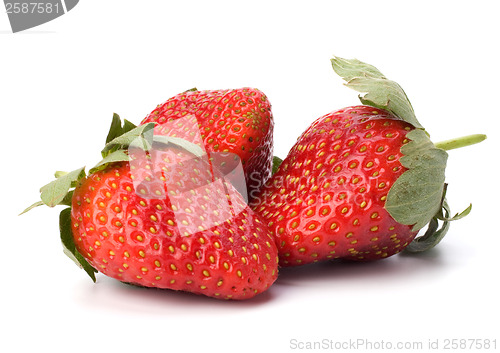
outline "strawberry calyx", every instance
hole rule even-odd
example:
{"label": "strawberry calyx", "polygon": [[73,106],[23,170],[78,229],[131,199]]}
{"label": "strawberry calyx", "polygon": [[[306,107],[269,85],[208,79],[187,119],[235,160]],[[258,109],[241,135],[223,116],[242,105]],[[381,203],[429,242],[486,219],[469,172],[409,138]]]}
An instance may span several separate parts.
{"label": "strawberry calyx", "polygon": [[86,173],[84,166],[70,172],[56,171],[54,175],[56,179],[40,188],[40,200],[27,207],[20,215],[40,206],[54,207],[59,205],[68,206],[60,212],[59,221],[60,236],[64,253],[89,275],[94,282],[96,282],[95,272],[98,273],[77,250],[73,238],[71,222],[71,205],[74,189],[80,181],[98,171],[106,169],[108,165],[118,162],[129,162],[128,149],[131,147],[149,151],[154,143],[164,145],[173,144],[199,157],[205,154],[204,150],[199,146],[180,138],[154,135],[155,122],[137,126],[126,120],[122,121],[119,115],[115,113],[106,139],[106,143],[101,152],[102,159]]}
{"label": "strawberry calyx", "polygon": [[[448,155],[447,150],[468,146],[483,141],[487,136],[479,134],[467,136],[434,144],[430,139],[429,134],[418,120],[407,96],[399,84],[386,78],[378,69],[373,66],[356,59],[346,59],[335,57],[331,59],[333,70],[346,81],[345,86],[365,94],[358,96],[362,104],[389,111],[398,118],[412,125],[415,129],[408,132],[406,136],[409,142],[401,147],[401,163],[407,170],[398,178],[389,191],[385,204],[386,211],[399,223],[411,226],[413,231],[417,231],[428,225],[427,230],[424,235],[415,239],[407,249],[414,252],[419,252],[427,250],[433,247],[442,240],[449,228],[449,222],[465,217],[471,210],[471,205],[462,212],[450,218],[450,209],[445,197],[447,186],[445,182],[445,172]],[[438,227],[441,220],[442,226]]]}
{"label": "strawberry calyx", "polygon": [[[431,249],[437,245],[442,240],[449,230],[450,222],[461,219],[469,214],[472,208],[472,203],[462,212],[450,217],[450,208],[445,197],[448,184],[445,183],[442,201],[440,210],[431,220],[425,233],[421,236],[417,237],[406,247],[406,251],[414,253],[423,252]],[[441,227],[439,221],[442,221]]]}

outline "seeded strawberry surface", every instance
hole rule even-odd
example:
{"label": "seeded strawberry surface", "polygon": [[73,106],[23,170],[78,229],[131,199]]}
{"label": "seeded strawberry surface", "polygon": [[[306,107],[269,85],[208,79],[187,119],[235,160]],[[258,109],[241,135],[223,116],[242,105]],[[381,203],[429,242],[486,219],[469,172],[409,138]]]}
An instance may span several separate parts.
{"label": "seeded strawberry surface", "polygon": [[356,106],[330,113],[318,119],[303,133],[277,171],[254,202],[253,207],[266,221],[275,236],[282,266],[293,266],[327,259],[344,258],[363,261],[384,258],[402,251],[417,234],[411,231],[411,226],[399,224],[388,213],[384,207],[388,192],[393,184],[407,169],[400,164],[401,146],[407,143],[406,134],[413,129],[411,125],[398,119],[386,111],[367,106]]}
{"label": "seeded strawberry surface", "polygon": [[142,123],[154,122],[159,125],[155,128],[155,134],[180,137],[186,140],[203,146],[208,152],[234,153],[240,158],[245,174],[249,197],[252,198],[265,180],[271,176],[273,141],[273,130],[274,124],[271,111],[271,106],[267,98],[261,91],[251,88],[240,89],[203,91],[192,90],[176,95],[160,105],[145,118]]}
{"label": "seeded strawberry surface", "polygon": [[198,168],[204,164],[194,159],[180,159],[181,153],[174,148],[167,151],[154,151],[147,157],[156,162],[147,164],[138,159],[129,163],[114,163],[82,180],[75,189],[72,204],[71,218],[76,248],[95,269],[118,280],[143,286],[187,291],[220,298],[242,299],[252,297],[268,288],[277,277],[277,254],[275,245],[268,229],[229,183],[215,180],[211,168]]}

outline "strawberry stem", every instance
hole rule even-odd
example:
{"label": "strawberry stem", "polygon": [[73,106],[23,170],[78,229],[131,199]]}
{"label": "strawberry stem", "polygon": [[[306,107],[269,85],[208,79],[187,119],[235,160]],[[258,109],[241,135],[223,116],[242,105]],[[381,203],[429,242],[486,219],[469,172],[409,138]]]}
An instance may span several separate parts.
{"label": "strawberry stem", "polygon": [[439,142],[434,144],[436,147],[445,150],[450,150],[464,147],[469,146],[483,141],[488,137],[483,134],[473,134],[475,135],[470,135],[452,139]]}

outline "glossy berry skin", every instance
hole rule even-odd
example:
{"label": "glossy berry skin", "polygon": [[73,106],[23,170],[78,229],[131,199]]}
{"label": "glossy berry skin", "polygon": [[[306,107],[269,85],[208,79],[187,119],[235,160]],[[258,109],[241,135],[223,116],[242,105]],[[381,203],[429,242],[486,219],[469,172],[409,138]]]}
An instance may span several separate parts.
{"label": "glossy berry skin", "polygon": [[408,142],[405,136],[413,127],[383,110],[367,106],[354,106],[327,114],[316,120],[300,137],[279,168],[253,203],[253,207],[265,220],[276,238],[281,266],[295,266],[328,259],[346,259],[364,261],[386,258],[403,250],[416,236],[409,226],[397,223],[388,213],[384,207],[388,192],[393,184],[406,170],[400,162],[402,145]]}
{"label": "glossy berry skin", "polygon": [[155,130],[155,134],[179,137],[203,146],[208,153],[234,153],[240,158],[243,167],[249,200],[253,198],[265,180],[270,177],[272,168],[273,146],[273,130],[274,124],[269,99],[260,91],[253,88],[242,88],[229,90],[189,91],[176,95],[156,107],[140,124],[155,122],[158,126]]}
{"label": "glossy berry skin", "polygon": [[[143,286],[185,291],[223,299],[248,299],[267,289],[277,278],[277,250],[268,229],[228,183],[213,183],[214,177],[209,168],[204,170],[199,168],[200,164],[193,159],[179,159],[180,151],[171,150],[149,155],[156,162],[147,167],[140,160],[138,164],[123,162],[112,164],[80,181],[74,191],[71,215],[74,240],[77,249],[95,269],[118,280]],[[144,178],[142,183],[138,178]]]}

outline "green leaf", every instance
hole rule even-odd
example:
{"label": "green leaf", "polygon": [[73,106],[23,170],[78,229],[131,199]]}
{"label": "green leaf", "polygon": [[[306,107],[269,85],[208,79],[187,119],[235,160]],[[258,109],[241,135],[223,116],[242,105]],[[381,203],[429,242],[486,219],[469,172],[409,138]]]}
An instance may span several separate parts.
{"label": "green leaf", "polygon": [[136,125],[132,123],[126,119],[124,119],[123,127],[122,128],[122,132],[125,133],[129,132],[130,131],[135,128],[136,128]]}
{"label": "green leaf", "polygon": [[56,179],[67,174],[68,174],[68,172],[62,171],[56,171],[54,174],[54,175]]}
{"label": "green leaf", "polygon": [[[418,237],[413,240],[405,249],[405,251],[416,253],[423,252],[429,250],[437,245],[444,238],[447,233],[449,229],[450,225],[449,221],[444,221],[440,229],[439,226],[438,217],[434,217],[430,222],[428,228],[423,236]],[[450,211],[448,203],[444,200],[442,205],[442,209],[445,213],[444,218],[448,218]],[[443,212],[440,210],[440,215]]]}
{"label": "green leaf", "polygon": [[74,191],[75,190],[70,190],[63,199],[58,205],[62,205],[71,206],[72,204],[72,199]]}
{"label": "green leaf", "polygon": [[202,156],[206,155],[206,151],[203,148],[196,144],[188,141],[184,139],[176,137],[159,135],[154,135],[153,142],[166,145],[173,144],[184,149],[188,152],[198,157],[202,157]]}
{"label": "green leaf", "polygon": [[378,69],[373,66],[355,59],[350,60],[337,57],[334,57],[331,61],[334,71],[346,81],[346,86],[361,93],[365,93],[365,96],[359,96],[360,101],[364,104],[389,111],[398,117],[418,128],[424,129],[417,119],[411,104],[408,98],[400,85],[393,81],[386,78]]}
{"label": "green leaf", "polygon": [[117,150],[113,152],[112,152],[105,157],[91,169],[89,170],[89,174],[92,174],[99,170],[103,169],[110,163],[124,161],[129,161],[129,157],[127,153],[123,150]]}
{"label": "green leaf", "polygon": [[115,138],[119,136],[123,133],[121,120],[118,114],[114,113],[113,116],[112,121],[106,140],[106,144],[113,140]]}
{"label": "green leaf", "polygon": [[44,186],[40,189],[42,202],[49,207],[53,207],[59,204],[64,200],[68,193],[70,189],[74,183],[85,176],[85,167],[82,167],[59,177],[59,178]]}
{"label": "green leaf", "polygon": [[116,137],[112,140],[106,144],[102,152],[103,157],[105,157],[109,154],[119,149],[127,149],[130,144],[139,137],[142,136],[150,145],[152,144],[148,141],[152,141],[154,123],[147,123],[149,124],[140,125],[128,131],[121,135]]}
{"label": "green leaf", "polygon": [[345,59],[338,57],[334,57],[331,61],[335,72],[345,80],[348,81],[358,77],[370,77],[374,78],[385,79],[385,76],[375,67],[369,64],[363,62],[356,59]]}
{"label": "green leaf", "polygon": [[38,201],[34,203],[21,212],[19,215],[21,215],[29,211],[34,208],[38,207],[39,206],[45,205],[44,202],[40,201]]}
{"label": "green leaf", "polygon": [[442,216],[444,215],[439,215],[436,217],[440,220],[449,222],[458,220],[463,218],[470,214],[470,213],[472,209],[472,204],[470,204],[465,210],[461,212],[456,214],[452,217]]}
{"label": "green leaf", "polygon": [[413,225],[413,231],[423,228],[435,215],[439,213],[442,206],[443,198],[446,165],[448,154],[443,150],[436,148],[429,139],[425,131],[417,129],[409,132],[406,137],[412,141],[400,148],[403,155],[400,160],[403,166],[409,168],[395,181],[388,194],[385,207],[390,214],[397,222],[407,225]]}
{"label": "green leaf", "polygon": [[97,272],[76,249],[72,232],[71,217],[71,208],[66,208],[61,211],[59,218],[60,237],[62,242],[63,248],[64,253],[89,275],[94,282],[96,282],[95,274]]}
{"label": "green leaf", "polygon": [[273,156],[272,173],[273,174],[275,174],[279,167],[283,161],[282,159],[276,156]]}
{"label": "green leaf", "polygon": [[106,145],[114,139],[120,136],[136,127],[134,124],[125,119],[123,125],[120,117],[118,114],[114,113],[113,116],[112,121],[106,140]]}

